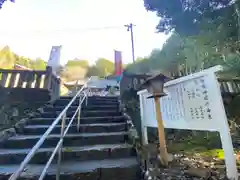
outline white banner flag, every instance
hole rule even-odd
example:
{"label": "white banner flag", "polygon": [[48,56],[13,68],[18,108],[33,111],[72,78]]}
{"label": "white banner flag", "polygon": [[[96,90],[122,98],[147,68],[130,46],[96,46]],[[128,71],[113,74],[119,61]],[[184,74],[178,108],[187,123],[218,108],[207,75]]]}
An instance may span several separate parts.
{"label": "white banner flag", "polygon": [[62,46],[52,46],[51,53],[50,51],[50,56],[48,62],[48,66],[52,67],[53,72],[56,76],[57,74],[57,72],[60,66],[60,54]]}

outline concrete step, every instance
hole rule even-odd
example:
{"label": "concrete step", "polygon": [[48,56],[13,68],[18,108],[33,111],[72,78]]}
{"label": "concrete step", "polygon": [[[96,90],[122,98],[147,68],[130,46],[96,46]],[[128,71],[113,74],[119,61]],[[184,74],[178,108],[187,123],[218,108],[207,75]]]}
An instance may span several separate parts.
{"label": "concrete step", "polygon": [[[127,144],[109,144],[111,145],[105,144],[107,145],[82,146],[84,147],[64,147],[62,151],[62,161],[83,161],[111,159],[124,158],[135,156],[135,151],[134,151],[132,146]],[[0,164],[12,164],[21,163],[31,149],[0,149]],[[35,155],[31,161],[30,164],[46,164],[54,149],[55,148],[40,148]],[[53,163],[57,163],[57,158],[58,156],[56,155],[54,160]]]}
{"label": "concrete step", "polygon": [[[88,98],[87,101],[91,104],[95,102],[98,103],[119,103],[119,100],[117,99],[94,99]],[[73,99],[59,99],[55,101],[56,103],[61,102],[69,102]],[[79,98],[78,98],[76,99],[74,100],[78,102],[79,102]]]}
{"label": "concrete step", "polygon": [[[120,103],[117,101],[113,101],[109,100],[111,101],[101,100],[88,100],[87,103],[89,105],[117,105]],[[58,99],[60,100],[57,100],[52,104],[57,105],[59,106],[60,105],[66,106],[70,101],[71,100],[64,100]],[[73,105],[77,105],[79,104],[79,100],[75,100],[72,104]]]}
{"label": "concrete step", "polygon": [[[125,131],[126,129],[126,123],[106,123],[104,124],[80,124],[80,132],[83,133],[99,133],[116,132]],[[49,125],[29,125],[25,127],[24,128],[21,132],[20,130],[19,133],[27,135],[39,135],[44,134],[49,127]],[[77,130],[77,125],[75,124],[73,125],[71,125],[68,131],[68,133],[75,134],[79,134],[79,132]],[[60,134],[61,130],[61,125],[57,125],[53,130],[51,133],[54,134]]]}
{"label": "concrete step", "polygon": [[[108,111],[81,111],[81,117],[97,117],[101,116],[99,117],[112,116],[121,116],[122,114],[122,113],[115,110],[109,111],[111,110],[106,110]],[[36,117],[51,118],[57,118],[58,116],[61,112],[62,111],[57,111],[59,112],[44,112],[36,116]],[[67,113],[67,117],[71,118],[74,115],[75,111],[68,111]]]}
{"label": "concrete step", "polygon": [[[87,145],[104,144],[106,144],[125,143],[128,139],[127,132],[123,131],[123,132],[102,133],[87,133],[71,134],[67,134],[64,139],[64,146],[83,146]],[[41,137],[41,135],[18,135],[20,136],[16,136],[12,137],[7,141],[0,144],[0,148],[11,148],[15,149],[24,148],[32,148],[37,142]],[[42,146],[43,147],[55,147],[58,142],[60,138],[60,134],[50,134]]]}
{"label": "concrete step", "polygon": [[[81,179],[88,180],[139,180],[140,171],[139,166],[135,157],[136,153],[133,147],[126,143],[128,140],[128,132],[126,132],[126,121],[123,115],[119,110],[119,106],[118,97],[89,97],[87,107],[83,103],[83,108],[81,112],[80,128],[80,132],[77,132],[77,118],[75,118],[64,140],[63,147],[61,169],[61,180],[77,180]],[[27,124],[22,131],[16,132],[19,134],[11,138],[4,142],[0,143],[0,180],[7,180],[11,174],[15,172],[28,153],[54,121],[58,115],[72,99],[72,97],[63,97],[55,102],[53,108],[45,107],[43,113],[39,116],[32,118]],[[60,134],[61,127],[59,122],[48,137],[27,166],[19,179],[22,180],[37,180],[50,156],[61,137]],[[47,180],[55,180],[56,170],[57,154],[51,165],[45,178]],[[69,109],[67,115],[66,124],[68,124],[72,116],[76,111],[79,100],[78,98]]]}
{"label": "concrete step", "polygon": [[[81,121],[80,119],[81,124],[88,124],[111,123],[120,123],[125,122],[125,120],[124,116],[107,116],[105,117],[81,117]],[[55,119],[56,118],[44,118],[40,117],[38,118],[34,118],[30,120],[27,124],[30,125],[39,124],[44,125],[48,125],[52,124]],[[66,124],[69,123],[70,119],[71,118],[67,118],[66,120]],[[73,123],[77,124],[77,123],[76,119]],[[59,124],[61,124],[60,122]]]}
{"label": "concrete step", "polygon": [[[119,96],[114,96],[116,97],[112,96],[89,96],[89,98],[88,96],[89,100],[118,100],[119,98]],[[73,97],[70,96],[61,96],[60,99],[63,100],[70,100],[74,97],[72,96]]]}
{"label": "concrete step", "polygon": [[[61,176],[60,180],[80,180],[78,179],[88,180],[139,180],[139,166],[135,158],[124,158],[120,159],[112,159],[92,161],[87,161],[81,162],[77,161],[63,162],[61,165]],[[25,172],[21,176],[20,180],[37,180],[43,169],[45,165],[38,165],[30,164],[25,168]],[[0,165],[0,180],[8,180],[11,174],[15,172],[18,169],[19,165]],[[49,168],[47,172],[46,180],[56,180],[56,175],[55,177],[57,167],[56,164],[52,164]]]}
{"label": "concrete step", "polygon": [[[88,110],[96,110],[94,111],[101,110],[99,111],[104,110],[116,110],[116,111],[118,110],[118,106],[116,105],[101,105],[103,106],[97,105],[93,105],[89,106],[83,106],[82,109],[83,111]],[[44,110],[45,112],[54,111],[61,111],[67,106],[54,106],[53,108],[51,107],[45,107]],[[69,109],[69,111],[74,111],[79,107],[77,106],[71,106]]]}

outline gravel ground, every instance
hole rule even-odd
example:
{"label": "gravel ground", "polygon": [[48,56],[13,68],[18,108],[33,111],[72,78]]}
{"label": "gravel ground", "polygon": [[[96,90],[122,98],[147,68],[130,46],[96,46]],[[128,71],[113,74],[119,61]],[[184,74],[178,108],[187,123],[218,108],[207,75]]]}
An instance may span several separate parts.
{"label": "gravel ground", "polygon": [[197,153],[191,154],[170,154],[169,158],[171,161],[168,167],[166,168],[162,166],[159,159],[161,159],[157,155],[156,151],[151,151],[153,152],[148,151],[148,158],[145,157],[145,159],[148,159],[147,164],[148,170],[144,174],[144,179],[151,180],[188,180],[227,180],[225,166],[223,161],[216,158],[211,158]]}

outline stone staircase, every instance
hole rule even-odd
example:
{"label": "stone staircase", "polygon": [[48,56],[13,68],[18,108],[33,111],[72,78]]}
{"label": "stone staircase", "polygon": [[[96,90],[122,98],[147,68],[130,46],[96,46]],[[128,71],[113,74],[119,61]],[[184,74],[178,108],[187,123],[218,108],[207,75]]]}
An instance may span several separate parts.
{"label": "stone staircase", "polygon": [[[76,121],[71,126],[64,140],[61,167],[61,180],[138,180],[140,174],[135,152],[132,146],[128,143],[128,136],[126,120],[121,112],[119,112],[118,98],[114,97],[89,97],[87,106],[83,106],[81,113],[81,121],[80,132],[77,132]],[[54,102],[53,107],[45,107],[43,112],[38,116],[31,119],[23,129],[18,131],[18,135],[11,138],[0,144],[0,180],[7,180],[11,174],[15,172],[28,153],[58,115],[70,101],[71,97],[62,97],[58,100]],[[32,159],[21,175],[20,180],[34,180],[38,179],[45,165],[59,140],[60,136],[61,127],[59,123]],[[57,155],[49,168],[45,180],[51,180],[56,179]],[[68,110],[66,126],[76,109],[79,101],[77,99]]]}

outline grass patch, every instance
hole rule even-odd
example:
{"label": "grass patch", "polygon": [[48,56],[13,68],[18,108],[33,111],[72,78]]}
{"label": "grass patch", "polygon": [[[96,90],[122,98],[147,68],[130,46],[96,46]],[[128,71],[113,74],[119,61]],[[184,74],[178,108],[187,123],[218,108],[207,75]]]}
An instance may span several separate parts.
{"label": "grass patch", "polygon": [[[190,143],[175,143],[175,144],[168,146],[168,151],[171,153],[181,153],[187,155],[191,155],[198,154],[204,158],[208,158],[210,159],[215,158],[219,160],[224,160],[224,153],[223,149],[210,149],[205,146],[196,146]],[[234,149],[235,153],[236,154],[240,156],[240,149]],[[236,162],[238,167],[240,168],[240,158],[238,159],[237,157]]]}
{"label": "grass patch", "polygon": [[202,132],[196,132],[195,135],[191,134],[187,136],[186,135],[183,139],[175,141],[172,141],[172,143],[168,145],[169,150],[174,153],[179,152],[191,152],[207,151],[211,149],[220,149],[221,145],[219,134],[220,133],[214,132],[208,132],[210,133]]}
{"label": "grass patch", "polygon": [[216,158],[220,160],[224,160],[224,151],[221,149],[215,149],[211,150],[200,152],[201,155],[207,157]]}
{"label": "grass patch", "polygon": [[[215,158],[219,160],[224,160],[224,152],[222,148],[221,150],[221,144],[219,134],[215,132],[208,133],[206,137],[206,133],[202,132],[198,132],[197,135],[193,136],[193,135],[187,137],[179,141],[175,142],[174,141],[170,144],[168,146],[168,151],[171,153],[180,153],[188,155],[191,155],[198,154],[204,158]],[[234,150],[237,155],[236,161],[239,168],[240,168],[240,149],[234,149]]]}

